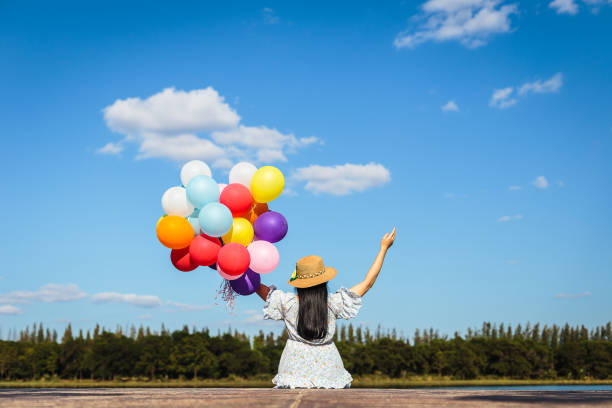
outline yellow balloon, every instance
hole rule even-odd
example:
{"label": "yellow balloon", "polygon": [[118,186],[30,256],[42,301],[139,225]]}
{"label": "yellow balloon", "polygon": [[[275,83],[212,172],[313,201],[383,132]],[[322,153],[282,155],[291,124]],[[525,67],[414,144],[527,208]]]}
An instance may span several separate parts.
{"label": "yellow balloon", "polygon": [[261,203],[267,203],[277,198],[282,193],[284,186],[284,177],[281,171],[275,167],[271,166],[263,166],[256,171],[251,182],[251,192],[255,201]]}
{"label": "yellow balloon", "polygon": [[234,217],[233,220],[232,227],[222,238],[224,244],[231,243],[229,242],[241,244],[246,247],[252,242],[254,236],[254,232],[252,224],[244,218],[240,217]]}

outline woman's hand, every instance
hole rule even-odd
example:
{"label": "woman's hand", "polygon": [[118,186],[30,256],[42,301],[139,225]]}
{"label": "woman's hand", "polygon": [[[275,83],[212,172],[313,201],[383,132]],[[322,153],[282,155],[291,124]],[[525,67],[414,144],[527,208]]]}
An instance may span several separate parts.
{"label": "woman's hand", "polygon": [[390,233],[386,233],[381,240],[381,247],[364,280],[351,288],[351,291],[361,296],[368,292],[376,280],[381,269],[388,248],[392,246],[396,235],[396,231],[394,227]]}
{"label": "woman's hand", "polygon": [[385,233],[385,234],[381,240],[381,250],[387,251],[393,244],[396,236],[396,231],[395,227],[394,227],[391,233]]}

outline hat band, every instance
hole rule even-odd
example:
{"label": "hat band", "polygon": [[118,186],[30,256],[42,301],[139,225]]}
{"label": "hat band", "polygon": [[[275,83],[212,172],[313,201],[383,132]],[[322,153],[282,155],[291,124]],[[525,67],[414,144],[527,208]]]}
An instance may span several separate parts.
{"label": "hat band", "polygon": [[301,275],[297,274],[296,279],[304,279],[313,278],[322,275],[324,272],[325,274],[325,269],[315,273],[305,275]]}

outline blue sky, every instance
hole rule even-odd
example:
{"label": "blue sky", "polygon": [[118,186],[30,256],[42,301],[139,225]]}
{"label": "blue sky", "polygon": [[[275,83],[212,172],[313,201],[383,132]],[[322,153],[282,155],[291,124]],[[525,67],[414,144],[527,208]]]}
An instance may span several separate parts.
{"label": "blue sky", "polygon": [[330,287],[351,286],[362,279],[377,251],[381,235],[397,225],[398,238],[355,323],[397,329],[411,335],[415,328],[432,327],[449,334],[489,321],[511,323],[539,322],[596,325],[609,321],[612,308],[612,228],[610,187],[612,142],[611,68],[612,5],[606,0],[504,1],[481,0],[432,0],[421,2],[252,2],[134,3],[106,2],[103,6],[72,2],[57,4],[6,2],[0,7],[0,65],[3,156],[0,175],[5,192],[1,201],[3,266],[0,270],[0,324],[2,335],[36,321],[62,331],[67,322],[78,328],[133,324],[221,328],[232,326],[248,332],[279,330],[279,323],[261,321],[261,300],[254,296],[239,299],[233,316],[213,300],[222,278],[207,267],[183,274],[170,265],[168,250],[157,241],[154,226],[162,211],[159,200],[166,189],[177,184],[182,163],[196,157],[209,163],[218,182],[227,182],[228,166],[243,159],[279,167],[287,178],[287,191],[270,206],[287,217],[290,232],[278,246],[282,263],[262,281],[289,291],[287,281],[296,259],[315,252],[340,271]]}

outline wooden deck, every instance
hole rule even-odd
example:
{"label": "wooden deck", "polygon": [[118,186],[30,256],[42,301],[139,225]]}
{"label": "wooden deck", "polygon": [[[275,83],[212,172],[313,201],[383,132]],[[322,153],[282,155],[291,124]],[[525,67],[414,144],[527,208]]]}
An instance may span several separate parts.
{"label": "wooden deck", "polygon": [[542,391],[474,390],[372,389],[322,390],[229,389],[147,388],[63,389],[0,389],[0,407],[20,408],[57,407],[69,408],[76,407],[210,407],[285,408],[344,407],[383,407],[387,408],[412,406],[425,407],[467,407],[471,406],[496,407],[612,407],[612,391]]}

